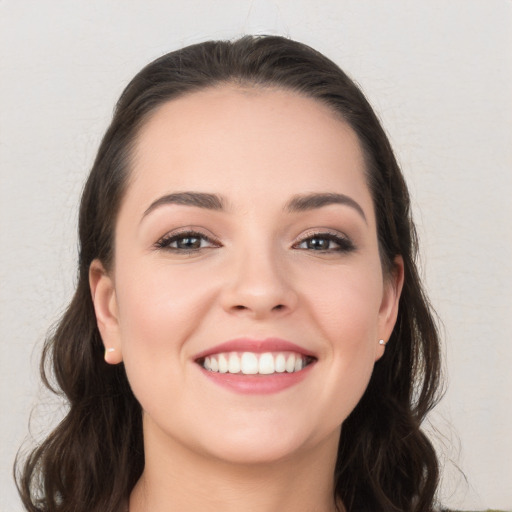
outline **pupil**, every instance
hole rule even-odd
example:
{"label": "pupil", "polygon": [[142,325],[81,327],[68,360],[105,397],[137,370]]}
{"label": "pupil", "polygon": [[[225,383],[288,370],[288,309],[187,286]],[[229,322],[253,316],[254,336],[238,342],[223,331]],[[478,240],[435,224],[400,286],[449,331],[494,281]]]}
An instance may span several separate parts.
{"label": "pupil", "polygon": [[326,250],[328,247],[329,241],[325,239],[317,238],[313,238],[309,241],[309,245],[311,249],[318,250]]}
{"label": "pupil", "polygon": [[200,239],[197,237],[185,237],[177,241],[177,246],[180,248],[191,249],[195,249],[200,247],[200,243],[201,243]]}

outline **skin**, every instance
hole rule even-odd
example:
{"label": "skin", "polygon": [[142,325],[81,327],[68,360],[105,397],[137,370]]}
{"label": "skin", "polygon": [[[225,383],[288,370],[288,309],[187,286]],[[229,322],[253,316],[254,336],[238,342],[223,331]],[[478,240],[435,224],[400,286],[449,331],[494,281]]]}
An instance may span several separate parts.
{"label": "skin", "polygon": [[[379,257],[374,209],[365,177],[362,151],[354,131],[321,103],[289,91],[225,86],[194,93],[164,104],[142,128],[138,137],[129,186],[116,222],[114,267],[107,273],[98,260],[91,265],[90,282],[99,327],[106,349],[106,361],[113,364],[124,361],[130,384],[143,409],[146,468],[130,499],[130,511],[329,511],[335,508],[332,477],[341,425],[359,401],[369,381],[375,363],[385,351],[378,339],[388,340],[395,322],[404,273],[400,259],[395,260],[396,273],[384,277]],[[317,360],[301,382],[277,393],[262,395],[239,394],[210,382],[194,359],[196,354],[220,343],[239,337],[287,339],[314,353]],[[222,211],[181,204],[153,204],[167,194],[190,191],[222,195],[225,207]],[[333,204],[291,213],[285,206],[296,196],[311,193],[336,193],[346,195],[359,205]],[[193,252],[157,246],[163,236],[192,228],[212,239]],[[341,237],[341,242],[329,241],[324,233]],[[315,236],[325,249],[312,249]]]}

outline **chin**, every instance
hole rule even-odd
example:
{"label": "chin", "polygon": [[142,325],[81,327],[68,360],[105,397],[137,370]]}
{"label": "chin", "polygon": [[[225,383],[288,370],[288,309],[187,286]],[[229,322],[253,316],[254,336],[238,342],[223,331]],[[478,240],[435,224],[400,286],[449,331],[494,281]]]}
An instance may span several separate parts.
{"label": "chin", "polygon": [[[340,427],[335,425],[332,429],[327,429],[320,431],[312,426],[309,430],[304,423],[291,424],[281,421],[272,423],[247,425],[243,428],[225,428],[218,430],[223,434],[212,436],[207,434],[201,439],[214,438],[215,442],[202,445],[203,450],[207,450],[212,456],[227,463],[243,465],[258,465],[284,462],[291,459],[296,460],[312,450],[317,450],[321,445],[329,446],[328,450],[336,452],[339,439]],[[298,424],[302,428],[297,428]]]}
{"label": "chin", "polygon": [[226,463],[240,465],[263,465],[274,464],[292,459],[306,449],[305,442],[293,439],[276,440],[274,435],[274,440],[264,439],[242,441],[225,443],[221,446],[216,446],[214,453],[210,452],[213,457]]}

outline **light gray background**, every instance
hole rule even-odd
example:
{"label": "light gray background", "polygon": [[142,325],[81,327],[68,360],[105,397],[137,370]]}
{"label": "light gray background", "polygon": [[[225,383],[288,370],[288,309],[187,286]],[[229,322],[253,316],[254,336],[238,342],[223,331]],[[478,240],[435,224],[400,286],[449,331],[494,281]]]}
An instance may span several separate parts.
{"label": "light gray background", "polygon": [[[430,431],[438,430],[436,439],[445,469],[441,496],[448,505],[468,509],[492,507],[512,510],[512,171],[512,2],[505,0],[392,0],[366,1],[244,0],[130,1],[0,0],[0,429],[0,511],[21,511],[10,473],[15,450],[25,438],[31,408],[38,403],[34,418],[34,435],[42,433],[59,417],[58,402],[41,393],[36,369],[45,332],[61,311],[72,293],[75,271],[77,202],[82,185],[119,93],[136,71],[155,57],[184,45],[212,38],[230,38],[247,33],[279,33],[306,42],[328,55],[360,83],[385,124],[409,183],[422,244],[422,268],[432,300],[444,323],[448,386],[446,397],[431,419]],[[457,467],[465,472],[467,483]]]}

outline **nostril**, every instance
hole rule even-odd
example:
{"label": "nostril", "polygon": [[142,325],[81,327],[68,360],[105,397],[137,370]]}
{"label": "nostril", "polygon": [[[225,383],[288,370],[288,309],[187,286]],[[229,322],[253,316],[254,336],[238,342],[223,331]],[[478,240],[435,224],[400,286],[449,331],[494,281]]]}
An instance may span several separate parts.
{"label": "nostril", "polygon": [[[242,305],[236,305],[232,307],[234,310],[241,311],[248,309],[250,309],[246,306]],[[277,311],[281,310],[285,308],[285,306],[281,304],[275,305],[277,306],[272,307],[272,311]]]}

